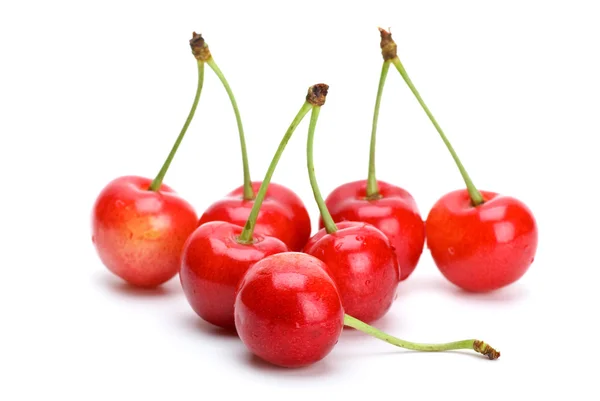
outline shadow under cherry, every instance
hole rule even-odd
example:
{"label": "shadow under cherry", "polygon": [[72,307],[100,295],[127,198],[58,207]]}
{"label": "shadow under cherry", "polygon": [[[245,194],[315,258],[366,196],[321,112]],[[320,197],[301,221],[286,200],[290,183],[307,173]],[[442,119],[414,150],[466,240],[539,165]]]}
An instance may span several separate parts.
{"label": "shadow under cherry", "polygon": [[106,274],[98,273],[94,275],[94,280],[101,288],[105,289],[114,294],[134,298],[146,298],[169,297],[176,296],[181,292],[177,282],[173,279],[157,287],[148,288],[138,287],[132,285],[116,277]]}

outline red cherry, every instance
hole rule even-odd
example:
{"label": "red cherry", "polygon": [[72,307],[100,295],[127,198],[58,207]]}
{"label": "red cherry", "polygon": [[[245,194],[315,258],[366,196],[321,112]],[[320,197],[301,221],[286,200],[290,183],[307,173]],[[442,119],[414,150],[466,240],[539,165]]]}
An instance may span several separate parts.
{"label": "red cherry", "polygon": [[[369,223],[383,232],[389,239],[395,250],[401,273],[401,280],[405,280],[414,270],[417,265],[423,250],[425,238],[425,226],[414,199],[408,192],[401,188],[382,181],[377,181],[379,189],[379,197],[372,199],[367,198],[367,179],[343,184],[332,191],[325,201],[328,209],[333,219],[336,223],[344,221],[357,221]],[[320,229],[325,227],[321,217],[319,224]]]}
{"label": "red cherry", "polygon": [[477,207],[473,206],[467,190],[457,190],[445,195],[434,205],[427,219],[427,239],[432,256],[439,269],[446,278],[456,285],[468,291],[481,292],[495,290],[515,282],[524,275],[533,261],[536,252],[538,236],[536,221],[527,206],[515,198],[502,196],[492,192],[480,191],[486,201]]}
{"label": "red cherry", "polygon": [[181,250],[187,238],[194,230],[196,226],[197,216],[192,206],[166,185],[162,185],[160,191],[148,190],[152,180],[147,178],[132,176],[124,176],[111,181],[101,192],[94,205],[92,216],[92,239],[101,260],[109,270],[131,284],[142,287],[155,287],[169,280],[178,273]]}
{"label": "red cherry", "polygon": [[[301,199],[292,191],[285,186],[274,183],[270,183],[257,220],[255,231],[263,235],[276,237],[283,241],[290,250],[300,251],[306,243],[310,235],[311,229],[311,221],[307,210]],[[225,197],[211,205],[200,218],[199,225],[212,221],[226,221],[236,225],[244,225],[254,204],[254,199],[245,200],[243,193],[245,187],[241,186],[230,193]],[[253,191],[257,192],[263,182],[252,182]]]}
{"label": "red cherry", "polygon": [[285,367],[300,367],[314,363],[325,357],[333,348],[337,342],[344,324],[344,311],[335,283],[327,273],[324,263],[313,257],[300,253],[280,253],[264,259],[257,263],[249,270],[240,283],[235,302],[235,326],[240,339],[254,354],[271,363]]}
{"label": "red cherry", "polygon": [[[243,188],[238,197],[230,196],[230,207],[216,208],[213,217],[226,220],[231,218],[236,221],[244,220],[238,225],[225,221],[209,221],[200,225],[194,232],[186,243],[183,253],[180,275],[181,283],[188,301],[196,313],[205,320],[215,325],[230,329],[234,327],[234,318],[233,313],[235,288],[244,274],[253,264],[269,255],[287,251],[287,245],[275,236],[264,235],[259,232],[260,226],[256,221],[261,219],[265,222],[273,221],[276,230],[286,227],[291,231],[285,234],[290,241],[295,233],[289,225],[285,227],[276,217],[290,215],[290,211],[277,200],[268,196],[271,186],[270,181],[280,158],[288,142],[299,123],[313,106],[307,99],[283,137],[261,184],[257,189],[256,200],[243,201]],[[278,194],[286,194],[287,189],[275,185],[273,193]],[[219,210],[222,214],[231,211],[238,211],[235,216],[218,215]],[[309,94],[314,90],[316,86],[309,88]],[[216,204],[226,205],[226,200]],[[283,212],[272,214],[273,210]],[[293,223],[292,219],[282,221]],[[237,201],[238,209],[233,206]]]}
{"label": "red cherry", "polygon": [[216,221],[204,224],[196,229],[188,239],[183,252],[180,274],[181,283],[187,299],[195,312],[206,321],[214,325],[229,329],[234,329],[234,322],[233,309],[236,287],[250,266],[269,255],[287,251],[285,244],[277,238],[255,234],[251,244],[239,243],[238,239],[244,228],[227,222]]}
{"label": "red cherry", "polygon": [[434,126],[454,160],[466,185],[466,190],[455,191],[445,195],[436,203],[430,212],[426,222],[426,234],[428,246],[438,268],[447,279],[465,290],[480,292],[495,290],[510,284],[522,277],[533,261],[536,252],[538,238],[536,222],[531,212],[523,203],[516,199],[499,195],[493,192],[480,192],[475,186],[448,139],[430,111],[412,82],[396,53],[396,45],[392,39],[390,33],[380,28],[382,53],[384,57],[384,63],[392,62]]}
{"label": "red cherry", "polygon": [[325,229],[320,230],[313,238],[305,249],[306,253],[316,257],[324,262],[328,267],[337,285],[342,298],[342,302],[347,313],[365,322],[372,322],[382,317],[392,305],[400,279],[400,272],[396,257],[388,239],[382,232],[373,226],[362,222],[342,222],[337,224],[337,230],[329,235]]}
{"label": "red cherry", "polygon": [[234,311],[236,330],[243,343],[253,354],[270,363],[281,367],[294,368],[302,367],[318,362],[328,355],[338,341],[344,325],[354,328],[364,333],[399,347],[419,351],[429,352],[462,349],[470,349],[485,355],[490,359],[497,359],[501,354],[483,341],[471,339],[440,344],[426,344],[409,342],[385,333],[345,313],[335,282],[326,271],[328,267],[319,259],[303,253],[285,252],[269,256],[253,265],[240,282],[236,293]]}
{"label": "red cherry", "polygon": [[176,195],[174,191],[162,182],[194,116],[203,86],[204,74],[204,61],[203,56],[204,42],[201,36],[194,33],[190,43],[194,55],[197,60],[198,80],[194,100],[186,121],[162,167],[154,180],[135,176],[126,176],[115,179],[102,190],[95,202],[92,213],[92,239],[100,259],[109,270],[132,285],[144,287],[155,287],[169,280],[178,272],[182,247],[187,238],[193,231],[197,222],[197,216],[191,205]]}

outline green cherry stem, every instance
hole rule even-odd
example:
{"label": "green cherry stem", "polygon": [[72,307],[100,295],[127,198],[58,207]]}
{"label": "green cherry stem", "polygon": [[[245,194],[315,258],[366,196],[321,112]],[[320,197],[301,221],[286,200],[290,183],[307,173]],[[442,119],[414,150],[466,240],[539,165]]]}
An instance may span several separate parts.
{"label": "green cherry stem", "polygon": [[204,75],[204,62],[197,60],[198,77],[197,86],[195,97],[191,109],[183,127],[174,144],[168,156],[159,172],[150,185],[148,190],[154,191],[158,191],[162,184],[163,180],[176,153],[194,116],[199,100],[203,85]]}
{"label": "green cherry stem", "polygon": [[320,111],[320,105],[314,105],[312,109],[311,118],[309,126],[307,141],[307,166],[309,178],[315,200],[319,209],[326,231],[330,234],[337,231],[337,227],[323,199],[316,179],[313,158],[313,152],[314,134]]}
{"label": "green cherry stem", "polygon": [[241,148],[243,168],[243,194],[244,200],[253,200],[255,196],[252,186],[249,167],[245,137],[240,112],[233,92],[229,84],[224,75],[212,57],[206,61],[206,62],[218,77],[225,89],[232,105],[235,114],[239,135],[239,139]]}
{"label": "green cherry stem", "polygon": [[379,189],[376,177],[375,161],[376,143],[376,135],[379,112],[382,95],[390,65],[390,60],[384,60],[381,71],[377,94],[373,116],[371,136],[370,147],[369,165],[367,185],[366,193],[367,199],[376,199],[380,197]]}
{"label": "green cherry stem", "polygon": [[266,194],[271,178],[284,150],[297,127],[312,107],[311,103],[305,102],[292,122],[280,143],[266,173],[264,180],[262,182],[250,213],[243,230],[238,239],[238,242],[243,243],[252,243],[254,230],[260,209]]}
{"label": "green cherry stem", "polygon": [[428,352],[436,352],[452,350],[467,349],[473,350],[481,354],[485,355],[492,360],[500,358],[500,353],[488,344],[482,341],[474,339],[465,340],[446,343],[432,344],[416,343],[403,340],[385,333],[376,328],[369,325],[347,314],[344,317],[344,324],[357,330],[398,347],[417,351]]}
{"label": "green cherry stem", "polygon": [[387,56],[394,65],[413,94],[419,103],[434,126],[447,148],[455,162],[463,178],[473,205],[477,206],[485,202],[480,192],[476,188],[454,149],[433,115],[423,100],[421,96],[412,82],[396,53],[396,45],[391,37],[391,33],[380,28],[382,53],[385,60]]}
{"label": "green cherry stem", "polygon": [[270,181],[277,165],[289,141],[297,127],[306,115],[313,107],[312,99],[319,86],[324,84],[317,84],[309,88],[308,94],[306,100],[295,117],[282,139],[271,162],[254,201],[254,203],[242,232],[238,238],[238,242],[244,244],[251,244],[253,241],[253,235],[261,205],[266,195]]}

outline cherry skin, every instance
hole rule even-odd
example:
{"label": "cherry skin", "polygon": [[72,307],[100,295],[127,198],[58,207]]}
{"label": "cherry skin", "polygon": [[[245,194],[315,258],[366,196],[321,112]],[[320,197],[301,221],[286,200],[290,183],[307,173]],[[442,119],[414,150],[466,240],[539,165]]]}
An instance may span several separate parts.
{"label": "cherry skin", "polygon": [[181,251],[186,240],[196,227],[197,216],[192,206],[164,183],[157,192],[149,190],[152,179],[135,176],[123,176],[112,181],[102,190],[95,202],[92,214],[92,241],[102,262],[112,272],[130,284],[141,287],[155,287],[167,281],[176,275],[179,269]]}
{"label": "cherry skin", "polygon": [[312,364],[324,358],[333,348],[338,341],[344,325],[344,309],[335,283],[326,270],[327,266],[321,260],[303,253],[287,252],[273,255],[258,262],[250,268],[240,283],[236,294],[234,311],[236,329],[241,340],[254,354],[270,363],[283,367],[296,368]]}
{"label": "cherry skin", "polygon": [[[300,251],[307,242],[311,232],[311,221],[307,210],[301,199],[292,191],[285,186],[274,183],[270,183],[257,220],[255,233],[278,238],[286,244],[289,250]],[[243,196],[243,185],[230,193],[222,199],[212,204],[204,213],[199,220],[198,225],[213,221],[224,221],[243,226],[248,218],[255,200],[245,200]],[[251,183],[255,194],[260,189],[261,181]]]}
{"label": "cherry skin", "polygon": [[381,318],[390,308],[393,302],[400,279],[400,271],[394,251],[384,233],[368,223],[347,221],[336,224],[338,230],[330,234],[324,229],[320,230],[308,243],[304,252],[318,258],[326,264],[339,289],[345,311],[358,319],[368,323]]}
{"label": "cherry skin", "polygon": [[[382,181],[377,181],[380,197],[371,200],[367,199],[367,179],[344,184],[334,189],[326,199],[326,205],[332,217],[335,222],[350,221],[357,221],[369,223],[379,229],[389,238],[397,257],[401,272],[401,280],[405,280],[413,272],[417,265],[423,250],[425,238],[425,226],[415,201],[411,194],[401,188]],[[321,217],[318,228],[325,228]]]}
{"label": "cherry skin", "polygon": [[427,242],[433,258],[441,273],[452,283],[465,290],[472,292],[487,292],[509,285],[523,276],[532,263],[537,249],[538,235],[537,225],[532,213],[525,204],[514,198],[487,191],[480,191],[485,202],[474,208],[467,190],[458,190],[449,193],[440,198],[431,210],[426,221]]}
{"label": "cherry skin", "polygon": [[226,222],[215,221],[204,224],[197,228],[188,239],[184,247],[180,272],[180,280],[187,299],[195,312],[206,321],[214,325],[227,329],[235,329],[233,308],[235,299],[235,290],[241,279],[248,269],[255,263],[269,255],[287,251],[286,245],[277,238],[254,234],[252,244],[240,244],[237,239],[243,231],[243,227]]}

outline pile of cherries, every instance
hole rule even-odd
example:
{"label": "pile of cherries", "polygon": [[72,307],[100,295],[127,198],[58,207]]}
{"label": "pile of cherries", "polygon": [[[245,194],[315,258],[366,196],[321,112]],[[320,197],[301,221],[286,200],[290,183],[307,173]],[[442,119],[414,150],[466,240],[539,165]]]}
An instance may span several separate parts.
{"label": "pile of cherries", "polygon": [[[501,354],[484,342],[472,339],[438,344],[413,343],[383,333],[369,324],[380,318],[391,308],[400,282],[408,278],[417,266],[426,240],[436,265],[448,280],[467,291],[488,292],[508,285],[519,279],[533,262],[537,246],[537,226],[531,211],[518,199],[476,189],[442,130],[411,81],[397,55],[397,47],[389,32],[380,28],[383,62],[372,124],[368,179],[340,185],[324,200],[317,185],[313,160],[313,141],[319,114],[328,93],[327,84],[316,84],[310,87],[304,102],[284,135],[262,182],[251,182],[242,121],[233,92],[201,35],[194,33],[190,43],[198,68],[198,85],[192,108],[183,128],[159,173],[153,180],[136,176],[126,176],[115,179],[102,190],[93,207],[92,239],[101,261],[112,272],[133,286],[157,287],[179,274],[181,285],[191,307],[205,321],[225,329],[236,331],[243,343],[257,356],[276,365],[287,367],[304,366],[321,360],[333,349],[345,325],[400,347],[421,351],[471,349],[495,360]],[[449,193],[440,198],[423,221],[414,198],[403,188],[375,179],[375,143],[378,114],[387,73],[393,63],[440,135],[456,163],[467,188]],[[205,63],[215,72],[229,95],[237,121],[243,161],[244,184],[210,206],[199,219],[193,207],[162,181],[194,116],[203,85]],[[303,201],[287,187],[270,182],[276,166],[297,126],[310,111],[307,144],[307,169],[315,200],[321,215],[319,230],[311,238],[311,221]]]}

